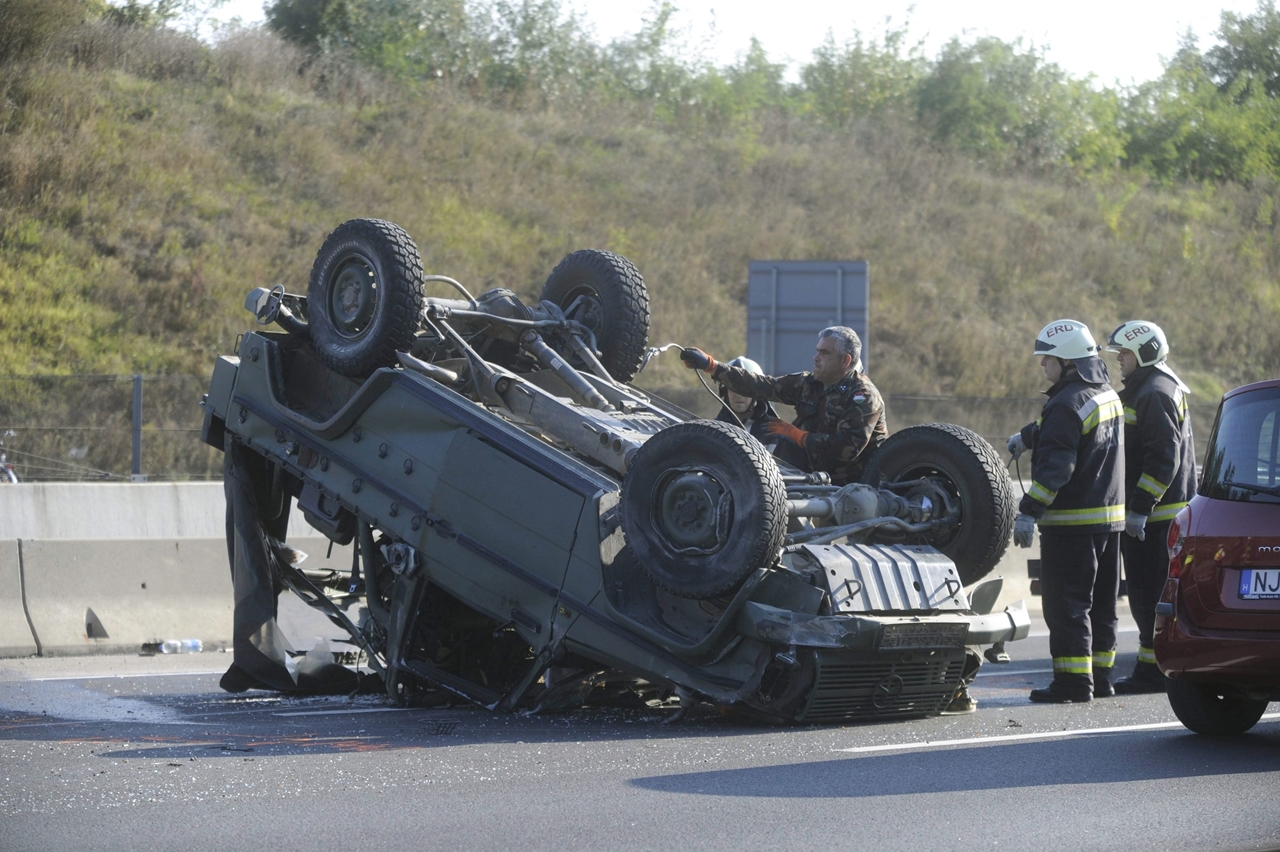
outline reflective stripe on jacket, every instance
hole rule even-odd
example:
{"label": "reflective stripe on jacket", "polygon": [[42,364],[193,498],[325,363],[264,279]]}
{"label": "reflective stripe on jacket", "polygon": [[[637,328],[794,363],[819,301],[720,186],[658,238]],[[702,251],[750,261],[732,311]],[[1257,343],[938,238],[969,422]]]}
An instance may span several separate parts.
{"label": "reflective stripe on jacket", "polygon": [[1125,387],[1120,393],[1125,415],[1125,491],[1127,498],[1127,510],[1148,516],[1151,523],[1171,520],[1195,495],[1195,449],[1185,387],[1170,370],[1156,366],[1138,367],[1125,382]]}
{"label": "reflective stripe on jacket", "polygon": [[1021,430],[1024,443],[1032,449],[1032,485],[1020,502],[1019,511],[1036,518],[1041,526],[1062,533],[1085,534],[1123,530],[1125,509],[1124,500],[1123,407],[1118,395],[1107,384],[1086,382],[1077,375],[1051,386],[1040,420]]}

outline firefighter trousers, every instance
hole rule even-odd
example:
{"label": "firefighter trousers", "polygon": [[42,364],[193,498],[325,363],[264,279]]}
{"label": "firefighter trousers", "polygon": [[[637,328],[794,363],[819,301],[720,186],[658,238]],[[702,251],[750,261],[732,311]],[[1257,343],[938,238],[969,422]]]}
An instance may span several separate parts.
{"label": "firefighter trousers", "polygon": [[1122,534],[1122,549],[1130,610],[1138,628],[1139,640],[1138,662],[1155,664],[1153,641],[1155,606],[1159,599],[1167,578],[1169,564],[1167,538],[1171,520],[1148,524],[1145,529],[1145,541]]}
{"label": "firefighter trousers", "polygon": [[1041,528],[1041,580],[1043,615],[1050,632],[1050,652],[1053,659],[1054,679],[1067,686],[1083,690],[1086,684],[1092,690],[1094,668],[1104,669],[1109,673],[1114,661],[1117,644],[1117,602],[1120,568],[1120,532],[1087,534],[1061,534],[1052,529]]}

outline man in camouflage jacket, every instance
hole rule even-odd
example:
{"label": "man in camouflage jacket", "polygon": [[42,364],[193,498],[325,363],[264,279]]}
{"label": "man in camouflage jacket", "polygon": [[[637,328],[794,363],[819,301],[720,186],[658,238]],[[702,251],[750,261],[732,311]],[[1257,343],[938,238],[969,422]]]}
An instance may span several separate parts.
{"label": "man in camouflage jacket", "polygon": [[702,370],[729,389],[744,396],[780,402],[795,407],[797,415],[793,425],[777,419],[769,424],[769,431],[794,442],[804,451],[808,471],[828,471],[834,484],[841,485],[860,480],[868,456],[885,441],[888,435],[883,399],[868,377],[860,369],[861,344],[856,332],[842,325],[820,331],[814,358],[814,370],[777,377],[753,374],[740,368],[719,364],[710,356],[696,348],[683,349],[680,357],[689,368]]}

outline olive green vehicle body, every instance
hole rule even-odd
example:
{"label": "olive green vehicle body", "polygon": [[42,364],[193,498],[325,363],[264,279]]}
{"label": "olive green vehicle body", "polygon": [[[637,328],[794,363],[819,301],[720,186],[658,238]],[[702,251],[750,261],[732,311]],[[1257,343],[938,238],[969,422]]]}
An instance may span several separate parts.
{"label": "olive green vehicle body", "polygon": [[[418,552],[417,564],[394,578],[384,647],[374,648],[392,696],[407,681],[426,683],[495,710],[553,710],[574,703],[554,693],[551,671],[558,666],[599,669],[673,691],[683,699],[707,701],[780,722],[821,722],[934,715],[943,711],[965,678],[966,647],[1025,637],[1030,623],[1021,605],[989,614],[994,589],[968,590],[983,612],[975,611],[949,558],[922,545],[812,545],[786,548],[774,565],[757,569],[738,588],[713,602],[668,595],[644,574],[627,548],[618,510],[623,478],[558,447],[429,377],[407,369],[381,368],[361,382],[331,372],[291,335],[258,331],[244,335],[235,356],[219,357],[206,398],[204,440],[215,446],[234,441],[260,455],[283,474],[312,524],[337,540],[334,517],[351,517]],[[467,609],[521,646],[506,676],[479,682],[417,650],[412,638],[427,595]]]}

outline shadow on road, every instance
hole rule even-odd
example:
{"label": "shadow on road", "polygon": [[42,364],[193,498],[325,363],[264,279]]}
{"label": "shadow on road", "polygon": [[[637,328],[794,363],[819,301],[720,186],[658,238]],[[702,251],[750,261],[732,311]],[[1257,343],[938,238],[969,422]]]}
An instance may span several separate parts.
{"label": "shadow on road", "polygon": [[[647,777],[629,782],[632,786],[651,791],[714,796],[774,798],[862,798],[937,793],[997,791],[1004,795],[1020,788],[1176,779],[1274,772],[1280,763],[1280,724],[1264,724],[1244,736],[1233,738],[1205,737],[1181,730],[1102,733],[1046,742],[1041,741],[943,749],[926,753],[887,754],[775,766]],[[1081,740],[1094,740],[1106,753],[1081,751]]]}

